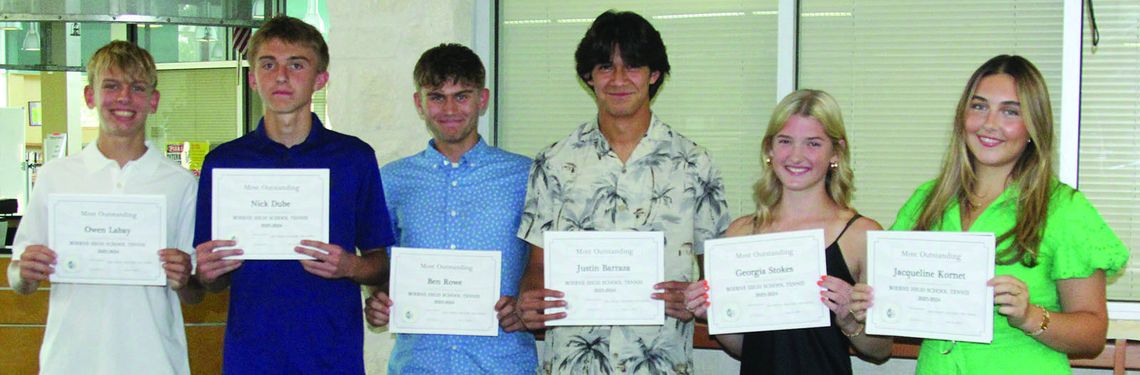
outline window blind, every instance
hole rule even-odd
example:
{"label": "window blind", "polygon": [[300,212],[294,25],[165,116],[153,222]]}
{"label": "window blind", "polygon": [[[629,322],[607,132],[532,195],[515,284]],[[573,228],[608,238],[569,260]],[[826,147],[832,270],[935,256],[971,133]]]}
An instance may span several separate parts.
{"label": "window blind", "polygon": [[1133,0],[1096,0],[1094,5],[1097,24],[1100,31],[1100,45],[1093,48],[1090,27],[1086,21],[1083,44],[1081,117],[1078,180],[1080,190],[1090,199],[1113,230],[1133,252],[1126,270],[1119,278],[1111,281],[1107,293],[1108,299],[1140,301],[1140,181],[1140,3]]}
{"label": "window blind", "polygon": [[209,141],[213,147],[235,138],[241,125],[236,120],[239,102],[235,88],[238,83],[233,68],[158,70],[160,100],[157,112],[148,119],[148,133],[155,139],[166,142]]}
{"label": "window blind", "polygon": [[851,142],[856,191],[854,204],[862,213],[879,221],[886,227],[893,223],[897,211],[918,185],[937,176],[949,140],[956,104],[967,81],[974,70],[989,58],[999,54],[1019,54],[1032,61],[1046,78],[1053,105],[1055,126],[1059,124],[1060,110],[1063,5],[1061,1],[1036,1],[838,0],[804,0],[800,6],[798,87],[821,89],[830,92],[840,103]]}
{"label": "window blind", "polygon": [[566,136],[577,126],[593,118],[598,112],[588,88],[576,76],[573,56],[578,43],[596,16],[609,9],[635,11],[650,21],[661,34],[666,46],[672,70],[652,105],[654,113],[677,131],[709,150],[715,164],[719,166],[725,181],[728,204],[735,216],[754,211],[750,186],[759,177],[760,164],[759,145],[774,103],[776,75],[776,1],[603,1],[593,0],[569,2],[504,0],[499,2],[498,45],[498,147],[532,157],[542,148]]}

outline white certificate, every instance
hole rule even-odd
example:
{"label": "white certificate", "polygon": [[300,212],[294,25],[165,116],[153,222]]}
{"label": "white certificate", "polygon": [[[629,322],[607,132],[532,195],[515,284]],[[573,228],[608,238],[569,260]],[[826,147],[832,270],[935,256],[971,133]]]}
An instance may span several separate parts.
{"label": "white certificate", "polygon": [[391,269],[389,291],[393,304],[390,312],[389,331],[395,333],[469,335],[480,336],[497,336],[499,327],[495,304],[500,299],[501,251],[493,251],[417,249],[393,247],[391,253]]}
{"label": "white certificate", "polygon": [[867,270],[868,284],[874,288],[874,306],[868,310],[866,330],[868,334],[912,337],[985,343],[992,342],[993,317],[994,309],[992,288],[985,284],[994,276],[995,242],[993,233],[944,232],[868,231],[867,236]]}
{"label": "white certificate", "polygon": [[48,280],[57,283],[113,284],[136,285],[166,285],[166,278],[158,252],[167,247],[166,199],[159,195],[109,195],[51,194],[48,198],[48,247],[57,253],[55,271]]}
{"label": "white certificate", "polygon": [[329,169],[214,169],[212,188],[212,238],[219,240],[234,240],[245,254],[229,258],[236,259],[313,259],[306,255],[296,253],[294,249],[304,239],[328,242],[329,233]]}
{"label": "white certificate", "polygon": [[705,242],[705,276],[708,282],[710,306],[708,314],[709,334],[719,334],[778,330],[829,326],[830,322],[829,310],[820,300],[820,287],[815,283],[827,273],[823,229],[807,230],[709,240]]}
{"label": "white certificate", "polygon": [[663,259],[664,247],[663,232],[601,232],[591,231],[557,232],[549,231],[544,233],[544,280],[546,288],[563,292],[567,307],[546,309],[546,315],[566,311],[566,318],[546,322],[546,326],[631,325],[664,325],[664,301],[651,299],[651,294],[657,291],[652,287],[664,279]]}

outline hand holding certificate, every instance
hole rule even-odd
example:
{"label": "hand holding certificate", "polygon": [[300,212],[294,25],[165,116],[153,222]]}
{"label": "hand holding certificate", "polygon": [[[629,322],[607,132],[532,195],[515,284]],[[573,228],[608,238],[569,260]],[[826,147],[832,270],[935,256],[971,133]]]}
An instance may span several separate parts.
{"label": "hand holding certificate", "polygon": [[309,256],[297,253],[294,248],[303,240],[329,241],[329,169],[228,169],[213,169],[212,237],[218,240],[235,240],[244,253],[231,259],[314,259]]}
{"label": "hand holding certificate", "polygon": [[546,326],[621,325],[664,325],[664,301],[650,299],[655,284],[664,278],[663,257],[664,235],[660,232],[550,232],[544,233],[544,282],[546,288],[563,292],[566,307],[546,309],[545,315],[565,311],[567,318],[547,321]]}
{"label": "hand holding certificate", "polygon": [[392,251],[391,274],[389,291],[393,302],[390,313],[389,330],[394,333],[439,334],[498,336],[498,321],[495,305],[500,295],[501,251],[489,251],[417,249],[394,247]]}
{"label": "hand holding certificate", "polygon": [[820,300],[820,288],[814,283],[827,273],[824,252],[824,233],[822,229],[755,235],[705,241],[705,276],[709,287],[708,294],[711,305],[708,311],[709,335],[829,326],[830,322],[829,310]]}
{"label": "hand holding certificate", "polygon": [[48,199],[48,247],[57,253],[55,272],[50,277],[50,281],[60,283],[117,284],[132,285],[166,285],[167,280],[158,251],[167,247],[166,226],[166,199],[161,195],[107,195],[51,194]]}
{"label": "hand holding certificate", "polygon": [[875,290],[874,306],[868,310],[866,332],[870,334],[900,336],[987,343],[992,340],[993,316],[993,291],[985,283],[994,276],[995,245],[993,233],[979,233],[867,231],[868,251],[867,272],[868,282]]}

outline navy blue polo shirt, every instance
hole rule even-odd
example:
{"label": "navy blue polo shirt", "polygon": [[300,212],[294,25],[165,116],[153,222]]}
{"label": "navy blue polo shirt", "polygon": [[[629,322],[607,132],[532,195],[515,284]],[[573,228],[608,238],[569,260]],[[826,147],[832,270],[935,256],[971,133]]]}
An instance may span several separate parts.
{"label": "navy blue polo shirt", "polygon": [[[359,286],[349,279],[328,280],[306,272],[298,261],[247,260],[236,270],[232,272],[229,311],[224,341],[223,374],[364,374],[361,294]],[[347,251],[377,249],[394,243],[374,150],[358,138],[327,130],[314,113],[311,132],[302,143],[289,148],[268,138],[262,120],[255,131],[219,146],[205,157],[199,184],[194,245],[211,240],[212,170],[218,168],[328,168],[330,177],[330,243],[338,245]]]}

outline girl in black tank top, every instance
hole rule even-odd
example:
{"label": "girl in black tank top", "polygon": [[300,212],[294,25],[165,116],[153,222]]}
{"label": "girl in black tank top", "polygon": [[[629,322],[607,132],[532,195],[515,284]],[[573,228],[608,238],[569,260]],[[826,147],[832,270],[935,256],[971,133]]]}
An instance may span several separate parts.
{"label": "girl in black tank top", "polygon": [[[738,218],[729,226],[726,237],[818,228],[824,228],[835,234],[835,239],[825,250],[827,275],[820,279],[821,301],[830,311],[831,324],[825,327],[720,335],[715,336],[727,352],[741,360],[741,374],[849,374],[853,371],[849,351],[853,349],[865,357],[883,361],[890,354],[892,338],[865,335],[863,331],[871,288],[863,283],[862,265],[866,252],[866,231],[882,229],[874,220],[861,217],[850,204],[853,188],[847,140],[839,106],[829,94],[814,90],[799,90],[784,98],[774,110],[762,143],[762,153],[766,166],[754,187],[755,213]],[[686,292],[687,307],[697,318],[704,319],[711,304],[707,294],[707,281],[692,283]]]}

